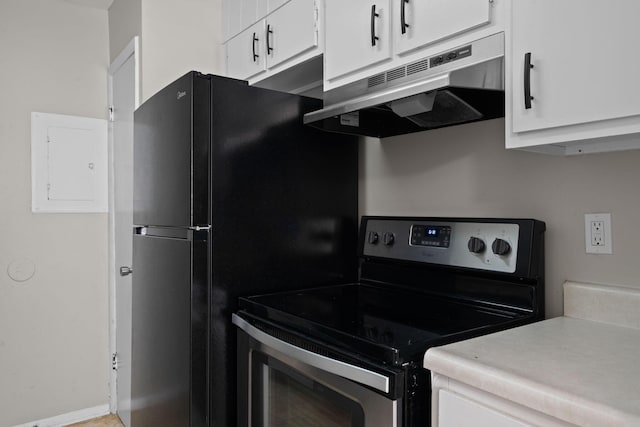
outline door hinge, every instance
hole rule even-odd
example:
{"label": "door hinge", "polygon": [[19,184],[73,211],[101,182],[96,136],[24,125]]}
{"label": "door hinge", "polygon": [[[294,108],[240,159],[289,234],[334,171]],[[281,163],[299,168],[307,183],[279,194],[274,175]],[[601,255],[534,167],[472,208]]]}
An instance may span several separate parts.
{"label": "door hinge", "polygon": [[118,360],[117,353],[113,353],[112,356],[111,363],[112,361],[112,370],[117,371],[118,369]]}
{"label": "door hinge", "polygon": [[109,106],[108,108],[109,120],[110,122],[114,122],[114,108],[113,106]]}

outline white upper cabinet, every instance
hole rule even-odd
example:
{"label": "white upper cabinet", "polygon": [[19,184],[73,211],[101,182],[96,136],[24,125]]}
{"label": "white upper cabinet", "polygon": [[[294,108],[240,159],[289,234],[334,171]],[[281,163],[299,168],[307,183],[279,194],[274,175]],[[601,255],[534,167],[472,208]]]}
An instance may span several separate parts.
{"label": "white upper cabinet", "polygon": [[266,70],[266,36],[265,21],[260,21],[228,41],[226,45],[227,55],[227,75],[236,78],[245,80],[260,74]]}
{"label": "white upper cabinet", "polygon": [[[268,0],[268,6],[268,13],[271,13],[284,4],[290,0]],[[267,1],[267,0],[262,0],[263,2]]]}
{"label": "white upper cabinet", "polygon": [[329,90],[367,78],[372,75],[459,47],[472,41],[504,31],[507,0],[325,0],[324,89]]}
{"label": "white upper cabinet", "polygon": [[402,54],[442,40],[455,35],[489,23],[491,6],[487,0],[393,0],[394,30],[394,49],[397,54]]}
{"label": "white upper cabinet", "polygon": [[638,54],[640,3],[636,0],[619,0],[610,3],[591,0],[565,0],[554,2],[530,0],[512,2],[510,28],[507,40],[507,86],[511,91],[507,98],[506,120],[507,128],[507,148],[537,147],[536,151],[545,151],[569,154],[640,147],[640,77],[640,58]]}
{"label": "white upper cabinet", "polygon": [[243,29],[255,23],[258,19],[257,11],[258,5],[258,0],[241,0],[241,24]]}
{"label": "white upper cabinet", "polygon": [[266,23],[267,27],[266,33],[267,59],[267,68],[272,68],[282,64],[282,63],[318,46],[318,34],[316,30],[317,10],[314,6],[314,0],[293,0],[289,3],[278,9],[267,17]]}
{"label": "white upper cabinet", "polygon": [[242,31],[242,2],[237,0],[225,0],[222,5],[223,27],[223,39],[225,42],[235,35]]}
{"label": "white upper cabinet", "polygon": [[225,42],[229,40],[241,32],[264,18],[270,13],[290,0],[222,0],[223,22],[223,38]]}
{"label": "white upper cabinet", "polygon": [[256,21],[262,18],[271,12],[269,5],[270,2],[267,0],[256,0]]}
{"label": "white upper cabinet", "polygon": [[330,80],[383,61],[391,60],[391,25],[392,17],[390,0],[380,0],[376,1],[368,0],[325,0],[325,63],[324,70],[325,78]]}
{"label": "white upper cabinet", "polygon": [[[281,0],[275,3],[271,1],[268,5],[279,5],[276,9],[253,25],[226,42],[227,76],[250,81],[250,85],[256,83],[317,56],[321,55],[322,51],[319,34],[320,22],[320,10],[316,0]],[[285,89],[279,86],[274,88]]]}

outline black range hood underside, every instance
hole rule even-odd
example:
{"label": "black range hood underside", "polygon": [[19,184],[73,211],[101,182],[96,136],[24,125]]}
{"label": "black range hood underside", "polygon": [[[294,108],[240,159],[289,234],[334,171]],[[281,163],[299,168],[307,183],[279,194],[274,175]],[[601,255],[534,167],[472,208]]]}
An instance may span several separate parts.
{"label": "black range hood underside", "polygon": [[[358,110],[355,117],[351,115],[351,120],[347,120],[339,115],[329,117],[319,121],[308,123],[309,125],[325,131],[374,137],[381,138],[423,131],[478,121],[504,117],[505,111],[505,92],[500,90],[454,87],[448,87],[439,91],[448,92],[461,99],[480,114],[470,114],[465,111],[461,111],[461,104],[449,103],[447,98],[443,97],[443,102],[438,106],[439,95],[437,94],[435,100],[436,108],[429,112],[419,114],[412,117],[401,117],[392,111],[390,107],[384,104]],[[424,124],[419,126],[416,121]]]}

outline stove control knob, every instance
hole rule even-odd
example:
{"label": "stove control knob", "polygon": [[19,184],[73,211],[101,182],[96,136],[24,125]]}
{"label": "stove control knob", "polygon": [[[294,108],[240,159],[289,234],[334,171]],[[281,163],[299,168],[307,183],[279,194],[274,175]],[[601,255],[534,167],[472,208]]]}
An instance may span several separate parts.
{"label": "stove control knob", "polygon": [[393,245],[395,241],[395,237],[394,233],[390,232],[385,232],[383,235],[383,243],[388,246],[389,246]]}
{"label": "stove control knob", "polygon": [[378,233],[374,231],[370,231],[368,235],[368,243],[373,245],[377,244],[379,240],[379,237]]}
{"label": "stove control knob", "polygon": [[509,254],[511,250],[511,248],[510,244],[506,241],[502,239],[496,238],[492,244],[492,249],[493,253],[500,256]]}
{"label": "stove control knob", "polygon": [[478,254],[482,253],[485,251],[486,247],[485,243],[482,239],[475,237],[471,237],[468,242],[468,250],[473,253]]}

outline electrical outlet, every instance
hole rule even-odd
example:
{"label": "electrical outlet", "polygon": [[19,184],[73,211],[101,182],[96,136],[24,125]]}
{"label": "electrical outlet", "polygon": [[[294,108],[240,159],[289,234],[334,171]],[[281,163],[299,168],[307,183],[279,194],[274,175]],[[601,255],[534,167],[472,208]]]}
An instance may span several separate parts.
{"label": "electrical outlet", "polygon": [[607,213],[601,213],[597,214],[585,214],[585,244],[587,253],[602,254],[612,254],[611,214]]}
{"label": "electrical outlet", "polygon": [[591,221],[591,235],[590,237],[592,246],[604,246],[604,220],[597,220],[595,221]]}

